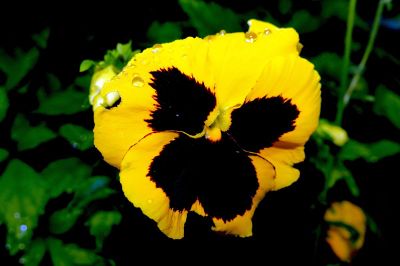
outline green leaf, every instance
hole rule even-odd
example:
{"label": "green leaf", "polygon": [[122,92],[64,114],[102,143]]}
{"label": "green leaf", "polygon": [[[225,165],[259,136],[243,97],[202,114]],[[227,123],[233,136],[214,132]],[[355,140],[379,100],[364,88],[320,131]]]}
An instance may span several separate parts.
{"label": "green leaf", "polygon": [[101,199],[106,198],[115,193],[116,192],[108,187],[109,178],[105,176],[94,176],[84,181],[77,190],[75,195],[71,202],[71,206],[75,206],[77,208],[84,208],[92,201]]}
{"label": "green leaf", "polygon": [[400,152],[400,145],[399,143],[384,139],[374,143],[369,144],[365,143],[361,143],[354,140],[350,140],[344,145],[339,154],[340,158],[343,160],[355,160],[361,158],[369,162],[376,162],[381,159],[390,156],[392,156]]}
{"label": "green leaf", "polygon": [[0,48],[0,70],[4,71],[7,77],[5,88],[8,90],[12,89],[23,79],[36,63],[39,57],[39,53],[37,48],[31,48],[28,52],[24,52],[20,49],[18,47],[15,51],[15,55],[16,56],[12,57],[7,54]]}
{"label": "green leaf", "polygon": [[46,242],[42,239],[34,239],[26,249],[25,254],[21,257],[20,262],[22,264],[28,266],[39,266],[45,254],[46,250]]}
{"label": "green leaf", "polygon": [[161,23],[157,21],[153,21],[149,28],[148,29],[147,34],[147,38],[153,43],[162,43],[169,42],[174,40],[179,39],[182,37],[182,31],[180,23],[176,22],[169,22]]}
{"label": "green leaf", "polygon": [[0,87],[0,122],[4,120],[3,119],[7,116],[6,115],[9,105],[9,100],[8,98],[6,89],[4,87]]}
{"label": "green leaf", "polygon": [[77,158],[68,158],[55,161],[49,164],[41,173],[43,177],[49,184],[51,189],[49,192],[49,197],[57,197],[64,192],[71,193],[77,190],[82,184],[90,175],[91,171],[92,171],[90,167],[82,162]]}
{"label": "green leaf", "polygon": [[[348,2],[350,1],[344,0],[323,0],[325,1],[321,1],[322,6],[321,11],[321,17],[325,19],[330,19],[328,18],[334,17],[338,18],[343,21],[347,21],[347,12],[349,3]],[[363,21],[356,13],[355,16],[354,25],[361,28],[361,29],[368,30],[369,26],[367,22]]]}
{"label": "green leaf", "polygon": [[296,12],[295,12],[292,17],[287,26],[289,26],[295,28],[298,32],[303,33],[312,32],[318,29],[320,25],[320,21],[319,20],[316,16],[312,15],[306,10],[300,10]]}
{"label": "green leaf", "polygon": [[54,234],[62,234],[70,230],[75,224],[80,215],[83,213],[83,209],[77,208],[64,208],[66,209],[59,210],[55,212],[50,216],[49,223],[49,230]]}
{"label": "green leaf", "polygon": [[47,73],[47,79],[49,88],[53,91],[57,91],[61,90],[62,86],[61,82],[58,77],[51,73]]}
{"label": "green leaf", "polygon": [[88,266],[97,265],[101,266],[102,265],[106,265],[104,259],[94,253],[93,251],[81,248],[75,244],[65,244],[60,240],[52,238],[48,238],[47,241],[47,246],[50,252],[50,255],[54,266],[82,266],[86,265]]}
{"label": "green leaf", "polygon": [[343,179],[346,183],[351,193],[354,197],[358,197],[360,195],[360,191],[358,186],[351,172],[347,169],[343,163],[337,163],[333,169],[327,181],[327,186],[328,188],[332,188],[338,181]]}
{"label": "green leaf", "polygon": [[41,32],[32,36],[32,38],[37,44],[40,48],[45,49],[47,47],[47,43],[50,31],[48,27]]}
{"label": "green leaf", "polygon": [[83,214],[88,204],[96,200],[105,198],[114,193],[115,191],[109,188],[108,189],[109,178],[102,176],[96,176],[88,179],[77,181],[78,182],[75,188],[75,194],[73,198],[70,202],[68,206],[64,209],[57,211],[51,215],[50,220],[50,232],[57,234],[61,234],[66,232],[72,228],[75,224],[79,217],[79,216]]}
{"label": "green leaf", "polygon": [[377,88],[375,96],[374,112],[379,115],[382,115],[389,119],[399,130],[400,128],[400,96],[392,91],[381,85]]}
{"label": "green leaf", "polygon": [[0,162],[4,161],[9,155],[9,152],[5,149],[0,148]]}
{"label": "green leaf", "polygon": [[316,56],[311,59],[312,63],[316,64],[315,65],[315,68],[321,73],[329,75],[331,77],[337,77],[338,69],[341,69],[342,65],[342,60],[340,56],[338,54],[329,52],[323,52]]}
{"label": "green leaf", "polygon": [[17,147],[20,151],[34,148],[43,143],[55,138],[56,134],[52,131],[46,127],[44,123],[40,124],[35,127],[30,126],[28,121],[22,114],[18,114],[15,119],[14,123],[11,129],[11,138],[17,142]]}
{"label": "green leaf", "polygon": [[80,65],[80,67],[79,71],[82,72],[89,70],[90,68],[95,66],[96,64],[96,62],[92,60],[83,60]]}
{"label": "green leaf", "polygon": [[124,61],[128,61],[132,58],[133,54],[131,41],[127,42],[129,43],[124,44],[118,43],[116,49],[118,55],[122,57]]}
{"label": "green leaf", "polygon": [[65,124],[60,128],[59,132],[61,136],[62,136],[70,142],[73,147],[83,151],[93,147],[93,131],[92,131],[80,126],[72,124]]}
{"label": "green leaf", "polygon": [[47,194],[48,186],[46,182],[28,165],[18,160],[11,160],[0,179],[0,216],[5,223],[8,231],[7,236],[7,246],[11,255],[15,254],[20,250],[25,249],[31,238],[34,229],[37,225],[39,215],[43,213],[47,202],[49,198]]}
{"label": "green leaf", "polygon": [[110,233],[113,225],[118,225],[122,218],[121,214],[117,211],[100,211],[91,216],[85,225],[89,226],[90,234],[96,238],[96,246],[98,250],[101,250],[103,242]]}
{"label": "green leaf", "polygon": [[88,109],[90,106],[87,93],[77,90],[70,86],[67,90],[56,92],[48,96],[41,100],[39,108],[36,112],[43,114],[50,115],[64,115],[62,114],[68,115],[78,113]]}
{"label": "green leaf", "polygon": [[184,11],[189,17],[190,22],[197,31],[200,37],[204,37],[208,35],[216,33],[223,29],[229,32],[236,32],[242,30],[241,25],[241,18],[231,10],[223,7],[213,2],[206,3],[206,2],[199,0],[179,0],[180,5]]}
{"label": "green leaf", "polygon": [[90,84],[92,77],[92,75],[88,73],[82,75],[77,77],[74,82],[75,85],[79,87],[83,88],[87,91],[89,91]]}

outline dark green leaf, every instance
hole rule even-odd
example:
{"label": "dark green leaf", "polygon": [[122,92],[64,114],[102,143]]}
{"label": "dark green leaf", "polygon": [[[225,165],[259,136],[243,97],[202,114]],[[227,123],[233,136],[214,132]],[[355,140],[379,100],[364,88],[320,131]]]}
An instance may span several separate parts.
{"label": "dark green leaf", "polygon": [[[350,1],[344,0],[323,0],[325,1],[321,1],[322,5],[321,13],[321,17],[325,19],[330,19],[328,18],[334,17],[338,18],[343,21],[347,21],[347,13],[349,2]],[[368,30],[369,26],[367,22],[363,21],[356,13],[355,16],[354,25],[361,28],[361,29]]]}
{"label": "dark green leaf", "polygon": [[39,47],[43,49],[47,47],[47,43],[50,31],[48,27],[41,32],[32,36],[32,39],[36,42]]}
{"label": "dark green leaf", "polygon": [[0,48],[0,70],[4,71],[7,77],[5,88],[9,90],[15,87],[26,75],[32,68],[36,63],[39,56],[39,52],[38,52],[37,48],[31,48],[28,52],[24,52],[20,49],[15,49],[15,58],[8,55]]}
{"label": "dark green leaf", "polygon": [[313,32],[314,31],[320,26],[320,22],[318,18],[315,16],[311,15],[308,11],[304,10],[300,10],[296,12],[295,12],[288,24],[287,26],[293,27],[294,28],[301,33]]}
{"label": "dark green leaf", "polygon": [[8,98],[6,89],[4,87],[0,87],[0,122],[5,118],[9,105],[9,100]]}
{"label": "dark green leaf", "polygon": [[59,196],[63,192],[71,193],[77,190],[81,186],[85,179],[89,177],[91,172],[91,168],[87,165],[83,163],[77,158],[69,158],[55,161],[51,163],[42,171],[42,175],[45,180],[50,184],[51,191],[49,192],[49,196],[54,198]]}
{"label": "dark green leaf", "polygon": [[73,147],[83,151],[93,147],[93,131],[92,131],[80,126],[71,124],[65,124],[60,128],[59,132],[61,136],[62,136],[70,142]]}
{"label": "dark green leaf", "polygon": [[62,86],[61,82],[58,77],[51,73],[47,73],[47,78],[49,87],[52,91],[56,91],[61,90]]}
{"label": "dark green leaf", "polygon": [[87,93],[77,90],[71,87],[64,91],[56,92],[48,96],[41,100],[40,105],[37,111],[39,113],[49,115],[60,115],[64,114],[68,115],[78,113],[88,109],[90,106]]}
{"label": "dark green leaf", "polygon": [[176,22],[169,22],[161,23],[157,21],[153,21],[153,22],[150,26],[147,32],[147,36],[151,43],[163,43],[172,41],[178,39],[180,39],[182,35],[182,31],[180,23]]}
{"label": "dark green leaf", "polygon": [[115,191],[108,187],[109,178],[104,176],[95,176],[88,179],[83,182],[77,191],[74,198],[71,202],[71,206],[76,206],[76,208],[84,208],[91,202],[97,200],[106,198],[115,193]]}
{"label": "dark green leaf", "polygon": [[11,138],[18,143],[17,144],[18,150],[24,150],[31,149],[35,147],[56,137],[56,134],[45,126],[45,124],[43,123],[35,127],[30,126],[28,121],[22,114],[18,114],[15,119],[14,123],[11,130]]}
{"label": "dark green leaf", "polygon": [[328,188],[332,188],[338,181],[343,179],[346,182],[347,186],[351,193],[354,197],[358,197],[360,193],[359,188],[351,172],[345,167],[343,163],[337,163],[333,169],[329,178],[327,181],[328,183]]}
{"label": "dark green leaf", "polygon": [[339,56],[338,54],[329,52],[325,52],[321,53],[317,56],[312,58],[311,60],[315,65],[316,70],[321,73],[329,75],[331,77],[337,77],[338,69],[341,69],[342,65],[342,60]]}
{"label": "dark green leaf", "polygon": [[30,166],[18,160],[11,160],[0,179],[0,216],[5,223],[8,231],[7,238],[7,246],[11,255],[17,254],[18,250],[25,249],[31,238],[33,230],[37,225],[39,215],[43,213],[46,204],[49,199],[47,193],[48,185]]}
{"label": "dark green leaf", "polygon": [[54,266],[82,266],[86,265],[89,266],[96,265],[100,266],[105,265],[104,259],[97,255],[91,250],[84,249],[74,244],[65,244],[60,240],[52,238],[48,238],[47,241],[47,246],[50,252],[50,255]]}
{"label": "dark green leaf", "polygon": [[9,153],[7,150],[0,148],[0,162],[4,161],[7,157],[8,157]]}
{"label": "dark green leaf", "polygon": [[22,264],[28,266],[39,266],[45,254],[46,250],[46,242],[42,239],[34,239],[26,249],[25,254],[21,257],[20,262]]}
{"label": "dark green leaf", "polygon": [[399,143],[384,139],[374,143],[369,144],[365,143],[361,143],[354,140],[350,140],[344,145],[339,154],[340,158],[343,160],[355,160],[361,158],[369,162],[375,162],[383,158],[394,155],[400,152],[400,145]]}
{"label": "dark green leaf", "polygon": [[381,85],[377,88],[375,96],[374,112],[380,115],[382,115],[389,119],[399,130],[400,128],[400,96],[397,94]]}
{"label": "dark green leaf", "polygon": [[122,57],[125,62],[129,61],[132,57],[133,55],[132,46],[131,42],[129,42],[125,44],[118,43],[116,49],[118,55]]}
{"label": "dark green leaf", "polygon": [[101,250],[104,239],[109,235],[113,226],[119,224],[122,218],[121,214],[117,211],[100,211],[91,216],[85,225],[89,226],[90,234],[96,238],[96,245],[98,250]]}
{"label": "dark green leaf", "polygon": [[241,25],[241,18],[231,10],[223,7],[213,2],[206,3],[206,2],[199,0],[179,0],[179,3],[185,13],[189,16],[190,22],[196,29],[200,37],[204,37],[208,35],[216,33],[223,29],[229,32],[236,32],[242,30]]}
{"label": "dark green leaf", "polygon": [[88,73],[85,74],[80,76],[75,79],[74,84],[79,87],[86,89],[88,92],[89,90],[90,84],[92,76]]}
{"label": "dark green leaf", "polygon": [[66,209],[59,210],[53,213],[50,217],[49,222],[50,220],[49,229],[50,231],[55,234],[62,234],[70,230],[74,225],[79,217],[83,212],[83,209],[75,208],[64,208]]}
{"label": "dark green leaf", "polygon": [[92,60],[83,60],[80,65],[80,67],[79,71],[82,72],[89,70],[90,68],[95,66],[96,64],[96,62]]}

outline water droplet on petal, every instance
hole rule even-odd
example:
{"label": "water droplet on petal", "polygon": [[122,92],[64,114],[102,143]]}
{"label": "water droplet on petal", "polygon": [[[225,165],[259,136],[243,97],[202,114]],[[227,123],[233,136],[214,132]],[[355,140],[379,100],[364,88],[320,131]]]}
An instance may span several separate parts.
{"label": "water droplet on petal", "polygon": [[120,99],[120,94],[118,92],[112,91],[114,92],[110,92],[106,95],[105,99],[105,103],[106,101],[107,106],[114,106],[112,105]]}
{"label": "water droplet on petal", "polygon": [[188,58],[187,54],[183,54],[182,56],[182,60],[183,58],[184,60]]}
{"label": "water droplet on petal", "polygon": [[215,39],[215,35],[209,35],[205,37],[204,40],[208,41],[209,42],[213,41]]}
{"label": "water droplet on petal", "polygon": [[153,53],[157,53],[161,50],[162,46],[161,44],[156,44],[152,47],[152,51]]}
{"label": "water droplet on petal", "polygon": [[152,199],[148,199],[147,201],[150,205],[153,201]]}
{"label": "water droplet on petal", "polygon": [[226,31],[222,29],[223,30],[221,30],[216,34],[222,36],[226,34]]}
{"label": "water droplet on petal", "polygon": [[271,30],[267,28],[265,28],[263,32],[265,34],[263,35],[267,35],[271,34]]}
{"label": "water droplet on petal", "polygon": [[256,40],[257,36],[257,34],[253,32],[250,31],[250,32],[245,33],[245,38],[246,42],[251,43],[252,43]]}
{"label": "water droplet on petal", "polygon": [[16,219],[20,219],[21,218],[21,214],[19,212],[15,212],[14,215],[15,220]]}
{"label": "water droplet on petal", "polygon": [[98,95],[94,98],[93,103],[93,110],[94,110],[100,106],[104,105],[104,98],[101,97],[101,95]]}
{"label": "water droplet on petal", "polygon": [[132,82],[133,86],[138,87],[143,87],[144,83],[144,80],[137,74],[136,73],[133,77]]}

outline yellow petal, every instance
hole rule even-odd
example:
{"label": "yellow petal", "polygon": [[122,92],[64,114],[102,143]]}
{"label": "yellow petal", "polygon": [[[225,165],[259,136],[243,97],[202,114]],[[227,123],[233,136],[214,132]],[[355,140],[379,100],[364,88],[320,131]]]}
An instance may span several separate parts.
{"label": "yellow petal", "polygon": [[[365,240],[366,228],[366,217],[361,208],[348,201],[344,201],[340,202],[334,202],[324,215],[324,220],[328,223],[329,227],[326,240],[331,247],[334,253],[343,261],[350,262],[352,258],[363,245]],[[349,231],[349,227],[356,231],[358,235],[357,239],[352,239],[352,233]]]}
{"label": "yellow petal", "polygon": [[274,184],[275,172],[274,168],[271,163],[262,158],[258,156],[249,156],[256,170],[259,186],[253,199],[251,209],[247,210],[243,215],[239,215],[232,220],[226,222],[221,219],[213,218],[214,226],[212,229],[215,231],[222,232],[235,235],[242,237],[248,237],[252,235],[252,219],[254,212],[257,207],[259,203],[264,197],[266,193],[274,188]]}
{"label": "yellow petal", "polygon": [[276,173],[274,190],[278,190],[288,186],[295,182],[299,178],[300,174],[299,170],[292,167],[293,164],[303,161],[305,157],[304,150],[303,146],[294,147],[286,146],[280,143],[275,143],[275,146],[264,149],[260,151],[260,155],[265,158],[273,164],[275,168]]}
{"label": "yellow petal", "polygon": [[139,142],[129,150],[122,162],[121,167],[120,180],[125,196],[132,202],[134,206],[140,208],[143,213],[155,221],[161,231],[171,238],[178,239],[183,237],[184,233],[184,226],[187,215],[187,211],[178,211],[170,209],[169,204],[169,199],[161,188],[158,188],[148,175],[149,168],[153,158],[160,154],[164,146],[176,138],[179,134],[170,132],[168,133],[154,133],[148,136]]}
{"label": "yellow petal", "polygon": [[246,100],[251,101],[257,98],[282,96],[284,99],[288,99],[296,106],[300,113],[295,122],[295,129],[282,135],[279,140],[284,142],[296,144],[300,145],[304,145],[316,128],[318,124],[321,100],[320,93],[320,78],[318,74],[311,63],[306,60],[295,55],[289,55],[276,57],[267,64],[262,75],[254,88],[248,96]]}

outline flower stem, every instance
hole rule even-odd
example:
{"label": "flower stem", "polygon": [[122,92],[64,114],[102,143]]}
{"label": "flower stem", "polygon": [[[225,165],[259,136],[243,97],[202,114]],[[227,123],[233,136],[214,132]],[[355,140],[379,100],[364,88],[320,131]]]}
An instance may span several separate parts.
{"label": "flower stem", "polygon": [[342,67],[339,92],[337,108],[336,121],[335,121],[337,125],[341,125],[342,120],[343,116],[344,106],[343,97],[345,93],[345,89],[348,83],[348,75],[350,63],[350,58],[352,42],[352,34],[354,26],[354,20],[356,12],[355,7],[356,9],[356,0],[350,0],[348,10],[347,23],[345,39],[345,47],[344,51]]}
{"label": "flower stem", "polygon": [[[342,71],[340,92],[338,100],[338,106],[336,118],[336,125],[341,125],[343,117],[344,110],[351,98],[351,96],[359,81],[365,69],[366,64],[371,53],[373,48],[378,31],[380,22],[382,16],[384,5],[389,3],[391,0],[380,0],[378,4],[369,38],[367,45],[360,63],[357,67],[354,75],[349,85],[348,86],[347,90],[343,90],[347,86],[348,80],[348,73],[349,65],[350,51],[347,52],[348,39],[350,14],[352,5],[351,2],[355,1],[357,0],[351,0],[349,6],[349,13],[346,36],[345,52],[343,66]],[[354,8],[352,19],[354,20],[355,9]],[[351,47],[351,35],[349,43]],[[353,26],[353,22],[352,20],[351,29]]]}
{"label": "flower stem", "polygon": [[361,61],[356,70],[356,72],[352,79],[348,88],[346,92],[343,97],[344,107],[349,103],[352,94],[357,84],[365,69],[366,64],[374,45],[375,40],[377,35],[381,18],[383,12],[383,8],[387,1],[385,0],[381,0],[378,5],[371,31],[368,42]]}

